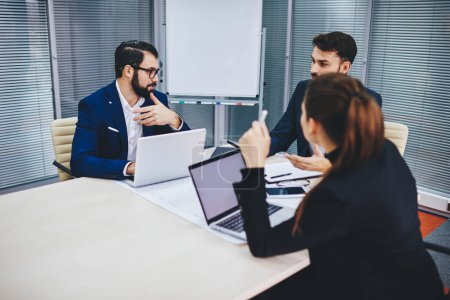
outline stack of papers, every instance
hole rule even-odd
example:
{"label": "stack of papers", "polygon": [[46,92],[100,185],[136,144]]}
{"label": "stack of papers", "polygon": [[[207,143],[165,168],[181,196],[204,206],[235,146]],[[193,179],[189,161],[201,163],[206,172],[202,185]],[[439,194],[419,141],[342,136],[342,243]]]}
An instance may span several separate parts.
{"label": "stack of papers", "polygon": [[[266,164],[265,169],[265,174],[266,188],[281,188],[300,187],[304,187],[305,191],[309,192],[309,180],[307,179],[316,178],[322,176],[321,172],[301,170],[295,167],[288,161],[282,161],[284,162]],[[266,202],[276,205],[296,209],[303,199],[304,194],[292,194],[292,195],[268,197]]]}

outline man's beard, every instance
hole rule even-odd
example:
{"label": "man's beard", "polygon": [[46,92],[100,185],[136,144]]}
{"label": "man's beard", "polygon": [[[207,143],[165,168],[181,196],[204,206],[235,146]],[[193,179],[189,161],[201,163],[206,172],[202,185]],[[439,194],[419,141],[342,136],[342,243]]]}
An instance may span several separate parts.
{"label": "man's beard", "polygon": [[148,90],[149,87],[153,87],[153,89],[156,85],[156,83],[154,83],[150,84],[145,87],[141,87],[138,79],[137,72],[135,72],[132,79],[131,84],[134,91],[138,96],[143,97],[149,97],[149,95],[151,91]]}

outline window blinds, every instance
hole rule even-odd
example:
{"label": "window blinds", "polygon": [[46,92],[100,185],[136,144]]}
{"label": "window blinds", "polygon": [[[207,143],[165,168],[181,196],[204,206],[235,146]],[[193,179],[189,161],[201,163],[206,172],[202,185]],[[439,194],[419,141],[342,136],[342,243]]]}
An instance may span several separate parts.
{"label": "window blinds", "polygon": [[[335,31],[341,31],[351,35],[356,41],[358,52],[349,74],[356,78],[361,79],[363,62],[365,49],[364,44],[366,33],[366,26],[368,18],[368,0],[319,0],[315,1],[301,0],[296,0],[294,3],[292,45],[291,76],[291,96],[294,91],[299,81],[310,79],[310,69],[312,48],[312,40],[317,34]],[[293,143],[289,150],[292,154],[297,152],[296,143]]]}
{"label": "window blinds", "polygon": [[383,95],[383,111],[386,120],[406,124],[409,128],[409,135],[405,153],[405,158],[415,177],[419,188],[450,198],[450,78],[449,74],[450,64],[450,2],[439,0],[378,0],[374,2],[368,72],[368,84]]}
{"label": "window blinds", "polygon": [[292,54],[292,71],[291,92],[293,92],[298,82],[310,78],[310,69],[312,48],[312,40],[317,34],[326,33],[333,31],[341,31],[351,35],[355,40],[357,44],[358,52],[349,74],[356,78],[361,78],[361,74],[365,48],[364,44],[366,33],[366,27],[368,16],[368,1],[348,0],[337,1],[333,0],[320,0],[316,1],[298,0],[294,2]]}
{"label": "window blinds", "polygon": [[45,1],[16,1],[0,2],[0,69],[0,111],[1,115],[0,122],[0,188],[4,188],[50,177],[56,176],[56,169],[52,166],[53,154],[50,131],[50,124],[53,119],[53,104],[47,21],[47,13]]}
{"label": "window blinds", "polygon": [[117,46],[123,41],[137,39],[152,43],[153,37],[153,1],[139,0],[128,1],[124,0],[115,0],[111,1],[103,0],[98,1],[82,0],[73,1],[63,0],[53,0],[54,6],[55,28],[61,109],[62,117],[76,116],[78,112],[78,102],[95,91],[115,80],[114,65],[114,53]]}

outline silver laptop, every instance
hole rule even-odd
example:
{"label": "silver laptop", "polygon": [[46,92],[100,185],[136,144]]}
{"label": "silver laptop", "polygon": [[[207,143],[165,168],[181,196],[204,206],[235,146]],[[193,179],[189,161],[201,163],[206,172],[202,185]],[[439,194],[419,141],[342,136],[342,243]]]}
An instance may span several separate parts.
{"label": "silver laptop", "polygon": [[[238,202],[232,183],[242,181],[241,169],[245,168],[245,164],[242,156],[239,150],[235,150],[210,159],[193,165],[189,167],[190,174],[196,190],[207,223],[211,228],[244,240],[246,240],[246,235],[243,226],[243,220],[241,216]],[[293,216],[294,212],[292,209],[279,207],[274,205],[269,205],[268,212],[270,215],[270,220],[272,227]]]}
{"label": "silver laptop", "polygon": [[188,166],[202,160],[206,136],[206,128],[199,129],[186,131],[139,138],[137,146],[135,175],[133,179],[127,179],[124,181],[135,187],[137,187],[160,182],[189,176]]}

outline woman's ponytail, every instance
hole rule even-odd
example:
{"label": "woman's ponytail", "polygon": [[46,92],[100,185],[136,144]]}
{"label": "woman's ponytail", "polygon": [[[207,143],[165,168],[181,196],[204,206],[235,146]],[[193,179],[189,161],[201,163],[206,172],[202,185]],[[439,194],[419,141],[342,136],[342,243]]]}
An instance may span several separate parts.
{"label": "woman's ponytail", "polygon": [[[306,91],[304,100],[306,119],[312,118],[321,124],[326,134],[340,149],[339,155],[329,170],[324,174],[322,182],[330,176],[338,175],[344,172],[355,169],[364,164],[367,160],[381,152],[384,141],[384,125],[381,110],[376,102],[359,81],[343,74],[328,74],[311,81]],[[311,190],[305,197],[297,209],[295,217],[295,223],[292,231],[293,235],[301,231],[301,220],[306,206],[313,193],[320,186],[320,182],[316,187]]]}

